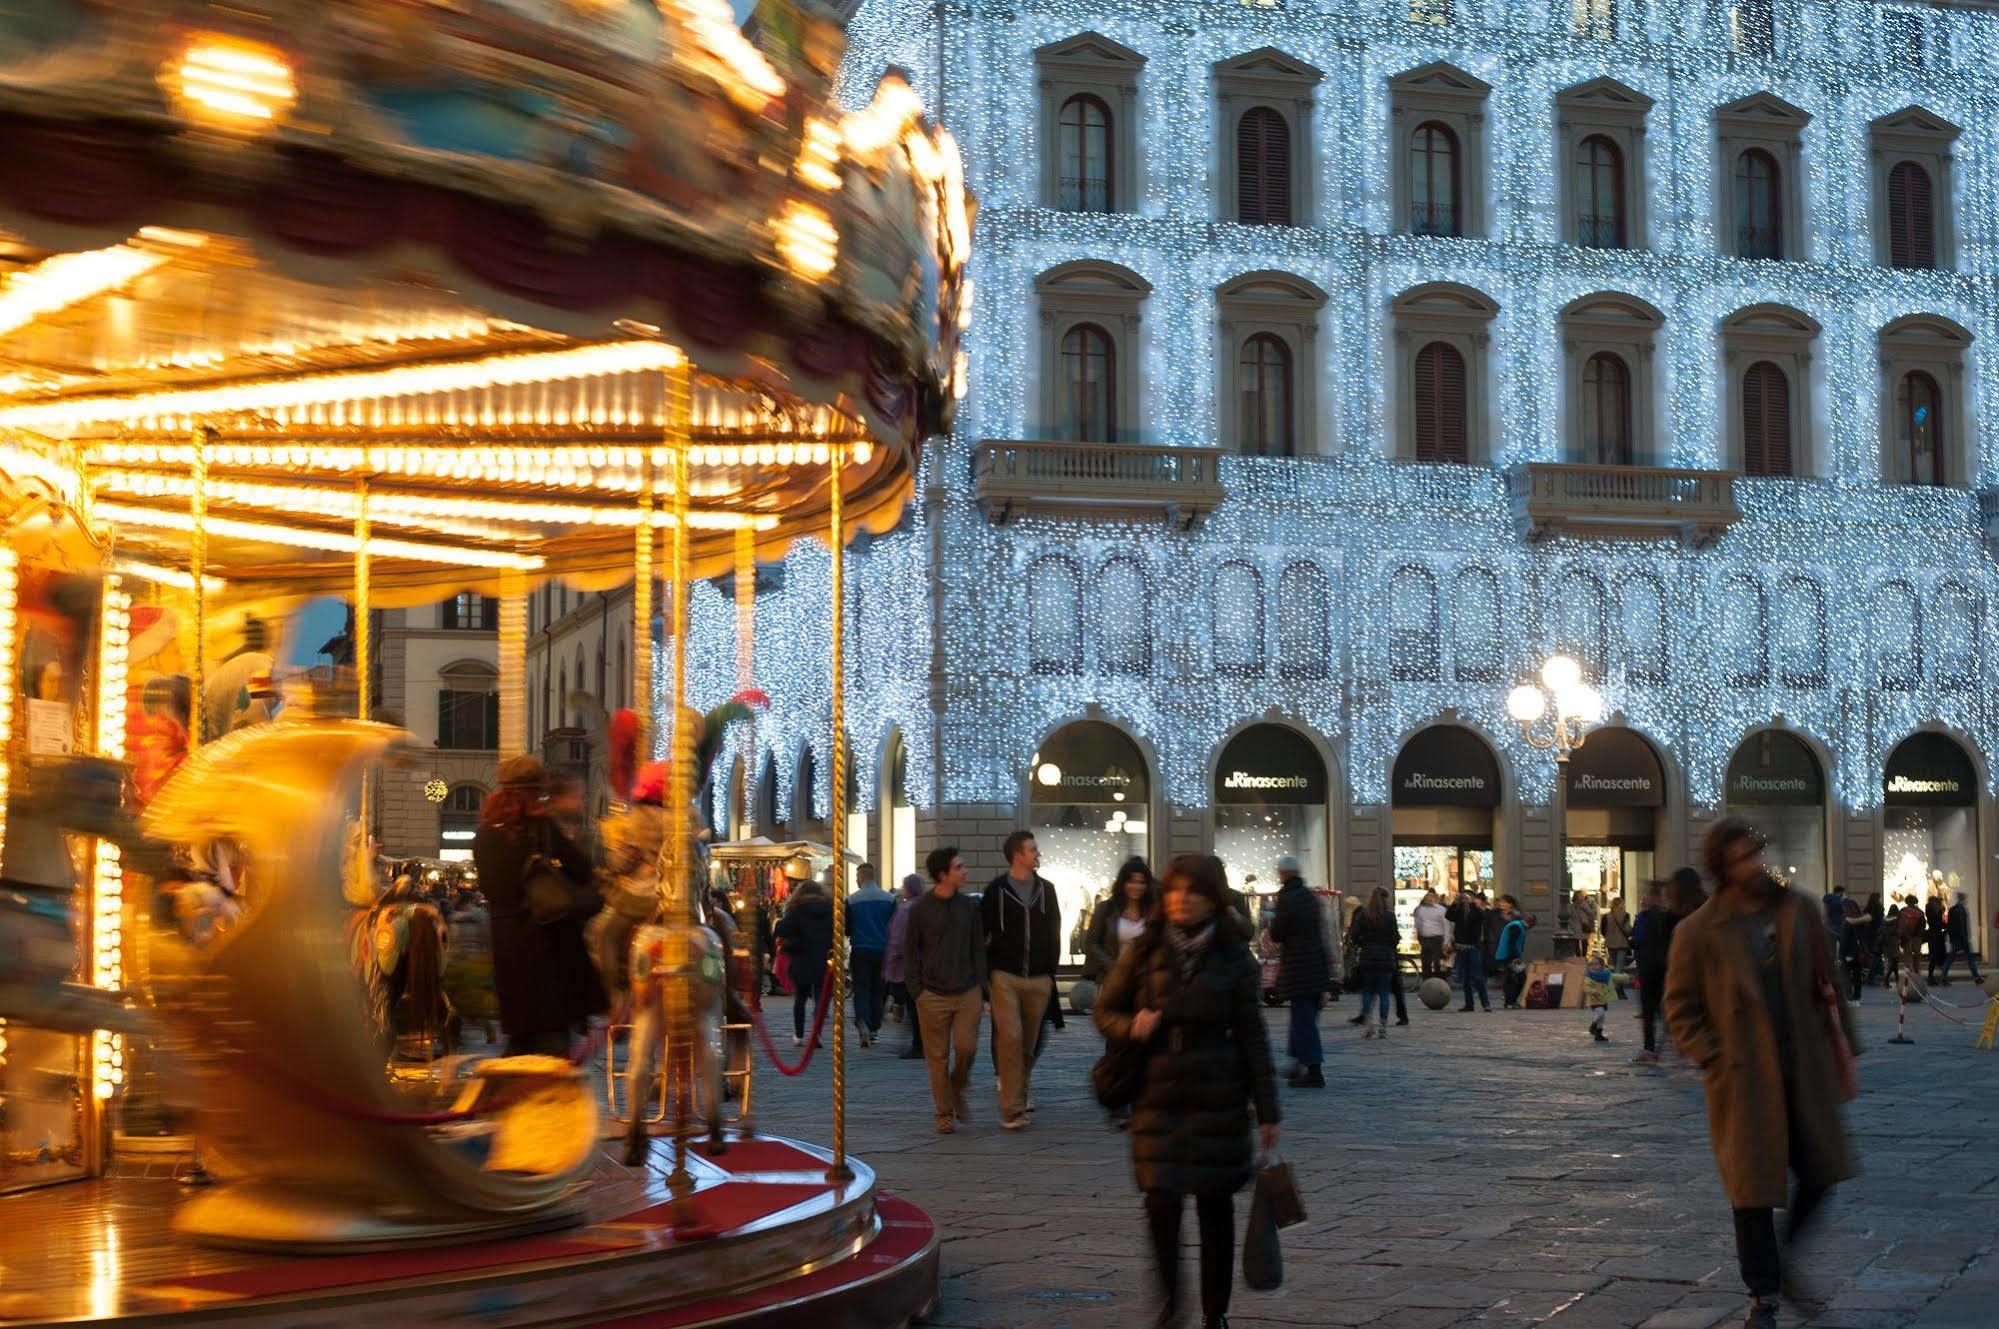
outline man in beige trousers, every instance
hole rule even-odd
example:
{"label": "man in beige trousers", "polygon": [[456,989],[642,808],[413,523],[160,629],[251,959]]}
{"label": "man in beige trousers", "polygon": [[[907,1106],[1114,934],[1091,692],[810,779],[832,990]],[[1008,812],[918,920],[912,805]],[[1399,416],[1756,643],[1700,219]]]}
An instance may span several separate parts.
{"label": "man in beige trousers", "polygon": [[971,1119],[965,1091],[976,1052],[986,970],[986,943],[979,907],[961,892],[967,871],[955,848],[941,847],[931,852],[925,864],[933,888],[910,904],[904,939],[904,982],[914,996],[921,1046],[927,1062],[938,1134],[948,1134]]}
{"label": "man in beige trousers", "polygon": [[1028,1095],[1036,1043],[1054,991],[1054,976],[1061,949],[1060,911],[1054,888],[1038,875],[1039,851],[1032,833],[1017,830],[1007,838],[1002,849],[1010,867],[990,884],[979,901],[986,939],[995,1060],[997,1065],[1003,1129],[1018,1130],[1028,1125],[1030,1109]]}

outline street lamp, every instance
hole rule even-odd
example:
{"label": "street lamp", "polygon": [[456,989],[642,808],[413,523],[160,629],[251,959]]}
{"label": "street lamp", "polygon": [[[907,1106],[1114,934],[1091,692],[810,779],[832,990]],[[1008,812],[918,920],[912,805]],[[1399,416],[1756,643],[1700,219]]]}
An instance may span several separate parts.
{"label": "street lamp", "polygon": [[[1526,682],[1512,689],[1507,702],[1508,711],[1520,725],[1524,738],[1533,747],[1554,752],[1557,765],[1552,816],[1556,860],[1558,924],[1565,929],[1569,926],[1569,883],[1566,854],[1566,765],[1571,754],[1583,744],[1589,730],[1602,721],[1603,703],[1600,693],[1583,682],[1581,666],[1571,657],[1559,654],[1549,657],[1540,670],[1540,686]],[[1545,717],[1549,722],[1544,729],[1541,723]]]}

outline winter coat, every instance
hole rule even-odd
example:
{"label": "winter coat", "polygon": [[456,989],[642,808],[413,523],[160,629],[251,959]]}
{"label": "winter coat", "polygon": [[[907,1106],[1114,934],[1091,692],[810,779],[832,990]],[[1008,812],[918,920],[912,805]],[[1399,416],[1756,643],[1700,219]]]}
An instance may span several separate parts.
{"label": "winter coat", "polygon": [[795,900],[778,923],[775,932],[776,941],[787,957],[794,984],[824,973],[831,950],[833,917],[831,900],[816,893],[806,898]]}
{"label": "winter coat", "polygon": [[1968,907],[1961,902],[1952,905],[1947,912],[1947,929],[1950,946],[1970,950],[1969,916]]}
{"label": "winter coat", "polygon": [[1156,925],[1131,945],[1103,981],[1092,1015],[1108,1042],[1128,1042],[1134,1017],[1142,1009],[1157,1009],[1162,1015],[1147,1046],[1145,1077],[1130,1118],[1132,1156],[1138,1187],[1180,1194],[1232,1193],[1245,1185],[1252,1174],[1251,1107],[1258,1123],[1276,1123],[1279,1117],[1270,1052],[1259,1003],[1260,968],[1246,944],[1222,917],[1192,978],[1182,981],[1173,949]]}
{"label": "winter coat", "polygon": [[853,950],[884,953],[888,944],[888,931],[896,906],[896,900],[876,882],[849,894],[845,903],[848,940]]}
{"label": "winter coat", "polygon": [[902,897],[897,899],[889,926],[887,946],[884,955],[883,976],[888,983],[905,982],[905,943],[910,911],[916,897]]}
{"label": "winter coat", "polygon": [[527,860],[545,847],[540,828],[526,828],[518,838],[509,828],[485,822],[475,830],[472,848],[480,892],[487,902],[495,989],[503,1029],[511,1041],[567,1032],[607,1009],[609,1001],[584,939],[584,925],[597,908],[590,859],[550,821],[546,821],[546,850],[577,889],[578,909],[570,917],[544,925],[529,917],[525,895]]}
{"label": "winter coat", "polygon": [[1947,919],[1945,907],[1940,900],[1932,898],[1926,907],[1925,912],[1928,938],[1933,949],[1940,952],[1947,946]]}
{"label": "winter coat", "polygon": [[1499,924],[1497,931],[1497,941],[1494,951],[1495,963],[1508,963],[1524,957],[1527,927],[1523,917],[1516,915],[1509,919],[1501,919],[1496,915],[1493,921]]}
{"label": "winter coat", "polygon": [[1119,958],[1122,949],[1118,934],[1118,921],[1122,911],[1121,902],[1114,892],[1098,902],[1091,912],[1081,948],[1084,957],[1083,977],[1100,984]]}
{"label": "winter coat", "polygon": [[1614,950],[1628,949],[1630,945],[1632,919],[1628,913],[1621,914],[1614,911],[1605,914],[1603,921],[1603,934],[1607,949]]}
{"label": "winter coat", "polygon": [[[1791,1157],[1784,1072],[1755,954],[1739,934],[1738,922],[1751,906],[1739,890],[1724,890],[1678,925],[1671,951],[1662,1011],[1676,1047],[1703,1069],[1712,1147],[1725,1191],[1735,1209],[1782,1207],[1787,1203],[1787,1170],[1793,1167],[1823,1186],[1858,1175],[1839,1108],[1837,1071],[1817,974],[1832,982],[1834,963],[1820,911],[1811,897],[1784,889],[1774,905],[1779,976],[1791,1036],[1789,1078],[1797,1097],[1788,1107],[1797,1129],[1802,1157]],[[1835,1002],[1838,1034],[1858,1054],[1852,1014],[1844,1002]]]}
{"label": "winter coat", "polygon": [[1597,932],[1598,902],[1594,896],[1578,890],[1571,897],[1571,921],[1575,935],[1586,938]]}
{"label": "winter coat", "polygon": [[1276,897],[1269,937],[1281,947],[1275,993],[1280,1000],[1315,997],[1325,992],[1332,978],[1320,899],[1299,876],[1285,879]]}
{"label": "winter coat", "polygon": [[1036,907],[1030,911],[1009,888],[1009,875],[1002,872],[986,889],[979,901],[986,936],[989,970],[1021,976],[1052,976],[1059,962],[1061,947],[1060,910],[1054,886],[1042,878]]}
{"label": "winter coat", "polygon": [[1358,967],[1362,973],[1392,973],[1398,964],[1399,932],[1393,913],[1385,911],[1378,916],[1371,915],[1365,907],[1355,913],[1349,936],[1358,953]]}
{"label": "winter coat", "polygon": [[1649,907],[1641,912],[1633,931],[1634,960],[1639,973],[1641,986],[1649,989],[1662,984],[1666,973],[1672,938],[1679,920],[1671,910],[1661,907]]}
{"label": "winter coat", "polygon": [[1452,926],[1452,939],[1455,946],[1472,950],[1482,950],[1486,937],[1488,912],[1484,907],[1462,895],[1446,908],[1445,913]]}

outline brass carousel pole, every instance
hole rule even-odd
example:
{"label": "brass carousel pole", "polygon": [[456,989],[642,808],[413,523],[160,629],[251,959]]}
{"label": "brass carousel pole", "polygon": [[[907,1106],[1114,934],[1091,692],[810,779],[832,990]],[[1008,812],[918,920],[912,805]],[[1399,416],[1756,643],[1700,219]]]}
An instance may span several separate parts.
{"label": "brass carousel pole", "polygon": [[[667,422],[672,480],[672,513],[668,624],[672,639],[671,732],[666,801],[668,871],[664,904],[670,927],[694,926],[700,914],[687,878],[694,865],[691,853],[693,830],[690,814],[694,737],[686,715],[687,589],[689,546],[689,476],[688,435],[690,420],[691,369],[686,365],[667,372]],[[693,989],[691,980],[682,984],[682,1000],[691,1003],[680,1026],[689,1036],[680,1058],[687,1071],[682,1092],[675,1096],[674,1164],[668,1183],[680,1216],[691,1217],[692,1178],[687,1168],[687,1137],[700,1054],[694,1046],[695,1026],[691,1004]]]}
{"label": "brass carousel pole", "polygon": [[653,648],[652,631],[655,530],[655,469],[649,456],[641,467],[638,523],[634,541],[633,642],[633,711],[638,723],[637,745],[633,761],[642,765],[648,758],[648,748],[653,732]]}
{"label": "brass carousel pole", "polygon": [[835,446],[829,468],[830,611],[832,796],[829,840],[833,859],[830,874],[834,893],[832,950],[833,970],[829,999],[832,1009],[832,1070],[833,1088],[832,1163],[828,1171],[829,1181],[844,1182],[853,1175],[846,1161],[846,1089],[845,1010],[848,973],[843,899],[847,801],[847,748],[844,727],[844,567],[843,450]]}
{"label": "brass carousel pole", "polygon": [[527,750],[529,740],[526,730],[525,652],[527,633],[528,604],[525,574],[516,567],[502,571],[498,629],[498,660],[500,704],[498,741],[503,760]]}
{"label": "brass carousel pole", "polygon": [[[734,532],[734,595],[736,618],[736,681],[739,694],[754,686],[755,586],[755,532],[746,520]],[[752,990],[742,994],[746,1007],[760,1008],[763,984],[757,938],[761,912],[760,885],[753,885],[751,891],[735,901],[737,927],[731,958],[738,973],[751,975]],[[744,1135],[754,1135],[753,1111],[756,1055],[750,1028],[742,1029],[742,1070],[740,1127]],[[751,708],[745,726],[743,799],[747,802],[749,785],[758,752],[755,709]],[[740,825],[733,820],[747,811],[737,803],[735,783],[731,772],[726,807],[730,823],[723,838],[735,839]],[[734,1055],[725,1035],[725,1067]]]}
{"label": "brass carousel pole", "polygon": [[190,712],[188,728],[188,746],[191,752],[205,741],[206,623],[205,567],[207,559],[206,523],[208,452],[215,431],[204,424],[193,431],[190,470],[190,536],[189,557],[192,599],[192,659],[190,671]]}
{"label": "brass carousel pole", "polygon": [[[354,621],[353,653],[357,692],[357,718],[366,722],[371,714],[371,639],[370,622],[371,600],[371,560],[369,550],[371,527],[368,511],[369,483],[364,478],[358,484],[354,535],[356,543],[354,571]],[[360,812],[363,854],[367,857],[373,812],[372,773],[364,771],[362,778]],[[366,866],[372,871],[371,860]]]}

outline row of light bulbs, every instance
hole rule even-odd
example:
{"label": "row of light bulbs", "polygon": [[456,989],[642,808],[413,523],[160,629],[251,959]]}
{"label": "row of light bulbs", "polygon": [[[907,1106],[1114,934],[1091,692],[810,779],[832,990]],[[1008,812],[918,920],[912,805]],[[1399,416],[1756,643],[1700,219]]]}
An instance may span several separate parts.
{"label": "row of light bulbs", "polygon": [[[130,600],[116,575],[105,579],[100,621],[96,750],[116,762],[125,757]],[[122,986],[123,871],[120,847],[101,839],[96,842],[92,889],[92,984],[103,990]],[[92,1094],[99,1100],[108,1099],[124,1079],[122,1038],[102,1029],[92,1037]]]}
{"label": "row of light bulbs", "polygon": [[[255,444],[217,442],[203,448],[210,467],[412,476],[492,483],[603,489],[637,494],[646,464],[655,467],[654,493],[670,495],[673,448],[599,445],[521,447],[500,443],[458,446],[371,446],[328,444]],[[689,463],[704,467],[829,465],[836,455],[862,466],[873,460],[873,443],[859,440],[846,443],[767,443],[736,445],[690,445]],[[91,444],[86,455],[94,464],[190,466],[195,456],[192,444],[155,442],[100,442]],[[15,450],[0,447],[0,463]]]}

